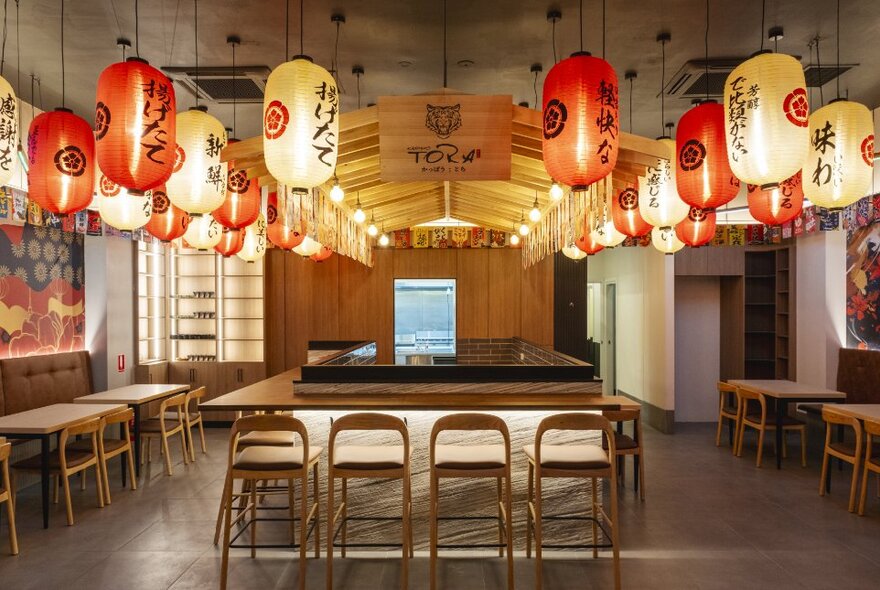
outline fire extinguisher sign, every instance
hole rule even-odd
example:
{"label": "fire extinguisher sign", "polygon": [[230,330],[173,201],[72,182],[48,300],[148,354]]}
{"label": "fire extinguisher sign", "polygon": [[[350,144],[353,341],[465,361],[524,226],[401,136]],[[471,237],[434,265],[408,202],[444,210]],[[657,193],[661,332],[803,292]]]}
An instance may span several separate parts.
{"label": "fire extinguisher sign", "polygon": [[118,372],[123,373],[125,370],[125,355],[120,353],[117,357],[117,368]]}

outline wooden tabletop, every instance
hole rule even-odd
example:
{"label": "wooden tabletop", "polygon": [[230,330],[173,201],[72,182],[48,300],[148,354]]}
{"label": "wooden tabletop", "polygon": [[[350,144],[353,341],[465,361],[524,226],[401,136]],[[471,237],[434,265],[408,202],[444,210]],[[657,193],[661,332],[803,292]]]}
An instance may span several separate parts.
{"label": "wooden tabletop", "polygon": [[842,414],[849,415],[861,420],[880,421],[880,404],[834,404],[829,406],[836,412]]}
{"label": "wooden tabletop", "polygon": [[744,387],[761,393],[769,397],[780,399],[787,399],[808,400],[812,399],[821,400],[846,399],[846,393],[787,380],[770,380],[738,379],[727,382],[734,386]]}
{"label": "wooden tabletop", "polygon": [[54,433],[60,431],[69,426],[126,409],[124,404],[84,404],[60,403],[0,417],[0,434],[11,436],[21,434],[37,435]]}
{"label": "wooden tabletop", "polygon": [[120,403],[130,405],[139,405],[167,397],[190,390],[190,386],[181,384],[134,384],[80,397],[72,400],[76,403]]}
{"label": "wooden tabletop", "polygon": [[246,411],[273,410],[396,410],[400,409],[433,410],[564,410],[577,411],[611,409],[633,409],[641,407],[639,403],[628,398],[615,396],[560,394],[536,394],[472,395],[434,393],[428,394],[359,395],[330,394],[326,395],[294,395],[292,381],[298,370],[285,372],[257,383],[204,402],[199,406],[201,410]]}

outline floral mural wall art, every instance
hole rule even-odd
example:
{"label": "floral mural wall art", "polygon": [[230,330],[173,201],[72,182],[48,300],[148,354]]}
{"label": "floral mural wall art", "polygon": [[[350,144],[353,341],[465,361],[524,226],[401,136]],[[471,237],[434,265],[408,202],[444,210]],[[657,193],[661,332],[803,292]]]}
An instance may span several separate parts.
{"label": "floral mural wall art", "polygon": [[880,317],[878,317],[878,299],[880,299],[880,222],[856,229],[850,234],[847,247],[847,306],[846,310],[847,320],[847,348],[880,349]]}
{"label": "floral mural wall art", "polygon": [[85,300],[83,235],[63,231],[59,229],[28,225],[20,226],[0,225],[0,358],[15,357],[79,350],[84,347]]}

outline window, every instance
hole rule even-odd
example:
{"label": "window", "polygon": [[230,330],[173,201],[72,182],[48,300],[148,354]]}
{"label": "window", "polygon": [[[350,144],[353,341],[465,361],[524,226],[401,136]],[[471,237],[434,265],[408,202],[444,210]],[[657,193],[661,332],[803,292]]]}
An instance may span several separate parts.
{"label": "window", "polygon": [[455,357],[455,326],[456,308],[455,279],[396,279],[394,283],[395,337],[395,364],[434,364],[436,357]]}

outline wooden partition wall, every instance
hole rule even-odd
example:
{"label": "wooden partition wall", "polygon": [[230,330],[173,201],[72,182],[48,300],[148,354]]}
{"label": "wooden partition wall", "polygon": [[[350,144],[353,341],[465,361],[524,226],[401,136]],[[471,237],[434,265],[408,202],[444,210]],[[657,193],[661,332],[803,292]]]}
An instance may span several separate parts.
{"label": "wooden partition wall", "polygon": [[377,249],[374,268],[370,269],[346,257],[334,255],[325,262],[315,263],[294,254],[271,249],[265,259],[265,357],[269,376],[306,363],[308,340],[376,340],[378,363],[393,363],[393,279],[398,278],[457,278],[457,338],[472,338],[517,336],[541,344],[553,346],[553,256],[526,270],[522,269],[521,252],[516,249]]}

